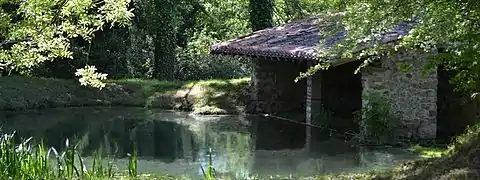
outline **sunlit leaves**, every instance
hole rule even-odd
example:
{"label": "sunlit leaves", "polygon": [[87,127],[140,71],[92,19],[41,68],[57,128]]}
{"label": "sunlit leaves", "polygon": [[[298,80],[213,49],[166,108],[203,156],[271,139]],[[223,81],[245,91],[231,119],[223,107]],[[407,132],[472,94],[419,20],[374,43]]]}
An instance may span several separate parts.
{"label": "sunlit leaves", "polygon": [[103,83],[103,80],[106,80],[107,74],[99,73],[95,71],[97,70],[94,66],[86,65],[84,68],[78,69],[75,75],[80,77],[79,82],[84,86],[90,86],[92,87],[101,89],[105,87],[105,83]]}
{"label": "sunlit leaves", "polygon": [[[327,56],[330,54],[344,54],[358,56],[367,55],[368,58],[376,54],[381,57],[392,50],[405,49],[420,49],[438,56],[432,56],[432,62],[439,64],[443,64],[448,70],[452,70],[456,73],[453,79],[457,84],[457,87],[462,90],[470,92],[475,92],[480,90],[480,66],[478,62],[480,59],[480,50],[478,49],[480,40],[480,4],[475,0],[455,1],[449,0],[427,1],[405,0],[360,0],[356,1],[347,1],[345,8],[345,16],[341,19],[342,25],[347,32],[346,41],[339,44],[328,53],[322,55]],[[388,47],[370,49],[358,52],[356,51],[359,43],[371,42],[375,42],[375,38],[402,22],[407,22],[414,20],[417,24],[413,27],[408,35],[403,37],[399,43]],[[436,66],[428,65],[432,68]]]}
{"label": "sunlit leaves", "polygon": [[[128,8],[129,0],[107,0],[103,1],[85,0],[29,0],[27,1],[0,1],[1,8],[0,9],[1,16],[0,21],[0,40],[2,40],[0,48],[0,72],[8,72],[15,71],[26,74],[45,61],[68,58],[72,58],[70,46],[70,40],[76,37],[80,37],[88,41],[90,41],[95,31],[102,29],[105,23],[117,24],[123,26],[130,24],[130,20],[133,14]],[[99,74],[91,74],[94,76]],[[8,6],[8,9],[3,9]]]}
{"label": "sunlit leaves", "polygon": [[128,9],[128,5],[130,2],[130,0],[105,0],[104,4],[105,3],[100,9],[101,12],[104,13],[106,21],[111,22],[112,26],[116,23],[117,23],[121,26],[130,25],[130,20],[133,16],[133,15],[132,11]]}

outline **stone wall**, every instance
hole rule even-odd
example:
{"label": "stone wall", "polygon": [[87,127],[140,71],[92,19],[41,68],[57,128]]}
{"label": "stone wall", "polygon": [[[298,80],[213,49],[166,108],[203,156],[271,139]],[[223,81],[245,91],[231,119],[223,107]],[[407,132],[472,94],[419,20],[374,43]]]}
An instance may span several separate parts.
{"label": "stone wall", "polygon": [[[368,101],[365,97],[372,94],[380,94],[389,99],[391,102],[390,106],[393,113],[400,121],[400,126],[397,133],[400,138],[404,138],[410,141],[417,141],[432,140],[436,138],[437,94],[437,87],[438,81],[436,69],[426,73],[422,73],[422,67],[428,59],[426,53],[410,52],[405,52],[399,53],[382,61],[381,65],[365,68],[362,72],[362,81],[363,87],[362,94],[364,107],[368,105]],[[405,71],[399,67],[400,62],[413,65],[411,71]]]}
{"label": "stone wall", "polygon": [[304,100],[306,85],[305,79],[296,83],[293,81],[300,73],[306,70],[306,61],[297,61],[281,59],[263,58],[252,58],[253,71],[252,80],[252,98],[248,108],[247,109],[251,112],[258,113],[279,113],[288,112],[292,113],[299,112],[303,113],[305,110]]}

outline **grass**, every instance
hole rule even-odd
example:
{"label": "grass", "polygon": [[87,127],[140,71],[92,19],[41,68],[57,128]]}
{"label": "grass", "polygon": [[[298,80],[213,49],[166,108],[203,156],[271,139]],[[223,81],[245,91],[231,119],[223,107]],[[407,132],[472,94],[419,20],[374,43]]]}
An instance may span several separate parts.
{"label": "grass", "polygon": [[428,158],[405,163],[391,169],[374,171],[366,173],[333,174],[317,177],[317,179],[377,179],[375,180],[400,179],[414,180],[419,179],[442,179],[469,180],[480,179],[480,123],[477,124],[468,128],[465,133],[457,137],[455,141],[451,143],[448,149],[440,148],[434,148],[414,146],[410,149],[413,151],[421,154]]}
{"label": "grass", "polygon": [[91,168],[87,168],[79,152],[77,145],[70,144],[68,140],[66,142],[66,149],[62,152],[58,152],[53,148],[46,149],[43,144],[33,145],[31,137],[18,143],[15,142],[15,133],[2,135],[0,139],[0,179],[13,179],[32,180],[41,179],[45,180],[62,179],[178,179],[174,177],[163,175],[151,176],[138,174],[137,165],[138,161],[136,151],[130,157],[128,167],[128,173],[114,171],[114,164],[110,160],[107,165],[104,165],[104,159],[100,156],[94,156]]}
{"label": "grass", "polygon": [[416,153],[420,154],[420,157],[427,158],[437,158],[442,157],[442,156],[447,154],[448,150],[447,148],[435,147],[424,147],[419,145],[415,145],[411,147],[410,146],[409,150]]}
{"label": "grass", "polygon": [[208,162],[206,171],[203,167],[201,167],[203,175],[204,175],[204,180],[214,180],[215,178],[215,171],[213,167],[212,153],[210,148],[207,155],[208,155]]}
{"label": "grass", "polygon": [[[133,152],[128,155],[128,169],[123,172],[116,169],[113,159],[106,160],[101,156],[101,152],[94,153],[92,164],[87,167],[80,154],[82,147],[78,144],[73,144],[67,139],[65,143],[65,151],[59,152],[54,148],[46,148],[41,140],[40,144],[34,143],[32,138],[22,140],[17,143],[15,133],[5,134],[0,137],[0,179],[38,180],[39,179],[45,180],[68,179],[104,180],[115,179],[131,179],[140,180],[145,179],[154,180],[166,180],[187,179],[182,177],[177,177],[166,175],[139,174],[138,169],[138,155],[136,145],[134,144]],[[211,152],[211,149],[208,154],[208,163],[206,169],[202,168],[204,180],[212,180],[216,179]]]}
{"label": "grass", "polygon": [[249,78],[221,80],[207,80],[183,82],[177,81],[173,82],[165,81],[133,79],[109,80],[107,85],[104,89],[100,90],[82,86],[75,80],[67,80],[47,78],[11,76],[7,77],[0,77],[0,110],[12,110],[17,111],[19,110],[64,107],[103,106],[129,106],[178,110],[192,111],[199,114],[234,114],[243,112],[243,108],[248,100],[248,90]]}

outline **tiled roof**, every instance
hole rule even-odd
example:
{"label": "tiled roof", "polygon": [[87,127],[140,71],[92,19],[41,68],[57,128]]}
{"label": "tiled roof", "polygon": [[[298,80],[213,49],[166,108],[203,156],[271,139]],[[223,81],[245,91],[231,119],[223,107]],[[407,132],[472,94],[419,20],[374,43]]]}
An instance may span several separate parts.
{"label": "tiled roof", "polygon": [[[223,54],[262,57],[300,59],[313,60],[317,60],[317,52],[331,48],[337,42],[345,38],[345,31],[340,31],[334,35],[324,39],[320,45],[320,30],[326,30],[335,18],[323,16],[314,16],[309,18],[262,30],[257,31],[250,34],[217,44],[211,46],[211,54]],[[402,36],[407,34],[412,24],[406,23],[402,23],[397,26],[391,31],[382,35],[377,39],[385,43],[398,40]],[[342,14],[336,14],[337,17]]]}

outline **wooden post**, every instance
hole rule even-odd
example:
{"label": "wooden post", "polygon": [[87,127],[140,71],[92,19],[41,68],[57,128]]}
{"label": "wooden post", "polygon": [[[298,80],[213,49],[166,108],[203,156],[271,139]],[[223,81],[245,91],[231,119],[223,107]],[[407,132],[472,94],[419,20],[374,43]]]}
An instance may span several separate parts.
{"label": "wooden post", "polygon": [[[308,153],[310,151],[311,141],[311,132],[312,116],[312,78],[310,75],[306,80],[306,101],[305,99],[306,107],[306,113],[305,111],[306,119],[306,130],[305,149]],[[307,63],[307,69],[311,67],[313,62],[309,61]]]}

